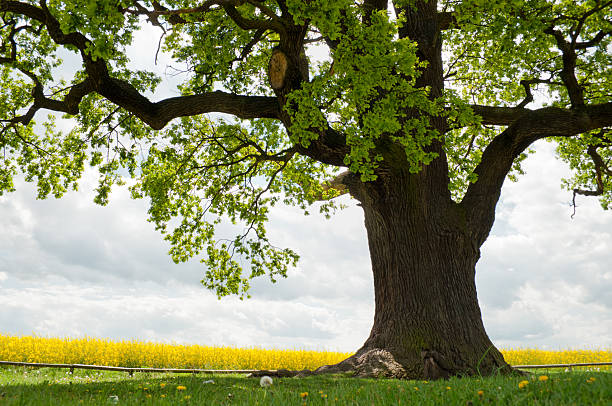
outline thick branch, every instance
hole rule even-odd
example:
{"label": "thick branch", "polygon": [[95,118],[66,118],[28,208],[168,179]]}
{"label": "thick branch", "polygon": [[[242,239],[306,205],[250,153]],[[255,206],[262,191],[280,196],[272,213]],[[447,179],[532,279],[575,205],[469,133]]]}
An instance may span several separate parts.
{"label": "thick branch", "polygon": [[478,105],[471,105],[472,110],[479,116],[482,117],[482,123],[488,125],[496,125],[505,126],[510,125],[524,115],[532,112],[532,110],[519,107],[497,107]]}
{"label": "thick branch", "polygon": [[91,91],[95,91],[117,105],[134,114],[154,129],[161,129],[171,120],[178,117],[214,112],[231,114],[241,118],[278,118],[280,114],[277,100],[271,97],[234,95],[218,91],[197,95],[170,98],[154,103],[141,94],[129,82],[110,77],[105,61],[100,58],[93,60],[86,51],[89,41],[84,35],[76,32],[65,34],[61,29],[58,20],[52,15],[43,1],[41,8],[24,3],[12,1],[0,2],[0,12],[9,12],[28,17],[45,25],[52,39],[59,45],[72,45],[79,49],[89,78],[81,84],[74,86],[63,102],[53,100],[41,97],[42,89],[36,89],[35,101],[31,115],[41,107],[73,114],[78,112],[77,106],[83,96]]}
{"label": "thick branch", "polygon": [[213,112],[231,114],[242,119],[261,118],[278,118],[280,113],[277,99],[272,97],[258,96],[244,96],[231,94],[219,91],[196,95],[169,98],[155,103],[151,102],[126,82],[111,78],[98,92],[112,102],[129,111],[155,129],[161,129],[171,120],[178,117],[190,116]]}
{"label": "thick branch", "polygon": [[612,35],[612,30],[608,31],[599,31],[591,40],[583,42],[577,42],[575,45],[575,49],[585,49],[596,46],[597,45],[607,36]]}
{"label": "thick branch", "polygon": [[475,243],[479,246],[486,238],[493,223],[495,208],[501,192],[502,185],[515,159],[530,145],[538,139],[549,137],[572,137],[588,131],[612,125],[612,103],[586,106],[579,109],[565,109],[549,107],[536,110],[524,110],[523,114],[511,125],[491,142],[484,151],[480,164],[475,169],[475,173],[478,177],[477,182],[470,185],[462,202],[461,206],[465,209],[468,223],[471,227]]}
{"label": "thick branch", "polygon": [[[279,17],[274,14],[270,9],[263,4],[256,1],[234,0],[209,0],[197,7],[186,8],[171,10],[155,1],[152,3],[155,10],[149,10],[137,2],[134,2],[134,9],[127,8],[123,11],[136,15],[146,15],[151,22],[155,25],[159,25],[158,16],[168,16],[170,24],[183,24],[188,22],[182,16],[187,15],[191,15],[191,20],[202,21],[201,19],[192,15],[208,13],[214,6],[223,8],[228,16],[241,28],[246,30],[257,29],[261,29],[272,30],[278,32],[283,32],[284,27]],[[260,19],[249,19],[242,16],[236,8],[246,3],[250,3],[254,5],[265,15],[269,18],[268,20]]]}
{"label": "thick branch", "polygon": [[312,141],[308,147],[297,144],[296,148],[298,152],[322,163],[335,166],[341,166],[345,167],[344,157],[350,153],[350,148],[346,143],[346,137],[341,133],[328,126],[327,130],[319,131],[319,138]]}
{"label": "thick branch", "polygon": [[575,50],[575,44],[567,42],[561,32],[552,27],[545,30],[544,32],[551,35],[555,38],[558,47],[562,53],[562,59],[563,67],[560,76],[567,90],[572,106],[577,107],[584,105],[583,89],[578,82],[575,73],[577,58]]}

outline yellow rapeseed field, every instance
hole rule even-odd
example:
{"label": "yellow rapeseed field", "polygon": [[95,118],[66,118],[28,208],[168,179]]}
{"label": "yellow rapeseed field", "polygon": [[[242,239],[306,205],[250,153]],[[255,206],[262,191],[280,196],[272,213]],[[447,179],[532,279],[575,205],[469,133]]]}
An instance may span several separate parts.
{"label": "yellow rapeseed field", "polygon": [[113,341],[105,339],[87,337],[78,339],[66,338],[47,338],[32,336],[14,336],[0,334],[0,360],[22,362],[80,364],[132,367],[219,369],[288,369],[293,370],[314,369],[320,366],[339,362],[352,354],[346,353],[299,350],[270,350],[255,348],[218,347],[210,346],[152,343],[135,340],[131,341]]}
{"label": "yellow rapeseed field", "polygon": [[[136,367],[219,369],[288,369],[292,370],[313,369],[323,365],[334,364],[352,355],[349,353],[297,350],[270,350],[255,348],[218,347],[197,345],[165,344],[139,341],[114,341],[96,338],[48,338],[32,336],[16,336],[0,334],[0,360],[20,362],[78,364]],[[582,350],[548,351],[533,349],[511,349],[502,351],[507,362],[513,365],[553,364],[566,363],[612,362],[612,350]]]}

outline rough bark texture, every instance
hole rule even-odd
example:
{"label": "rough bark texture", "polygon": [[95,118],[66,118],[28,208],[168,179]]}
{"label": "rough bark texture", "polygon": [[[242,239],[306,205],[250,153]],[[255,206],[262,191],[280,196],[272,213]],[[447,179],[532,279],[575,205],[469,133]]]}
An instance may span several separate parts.
{"label": "rough bark texture", "polygon": [[375,311],[374,322],[369,338],[356,354],[338,365],[320,368],[317,372],[353,372],[359,376],[382,376],[417,379],[437,379],[457,375],[489,375],[496,372],[506,373],[511,371],[500,353],[493,345],[485,332],[478,303],[475,284],[475,265],[479,257],[479,246],[473,243],[459,206],[446,199],[439,199],[440,204],[425,203],[426,196],[418,193],[416,187],[423,176],[395,174],[392,182],[382,180],[373,185],[362,185],[361,190],[352,189],[351,193],[360,200],[364,210],[375,288]]}

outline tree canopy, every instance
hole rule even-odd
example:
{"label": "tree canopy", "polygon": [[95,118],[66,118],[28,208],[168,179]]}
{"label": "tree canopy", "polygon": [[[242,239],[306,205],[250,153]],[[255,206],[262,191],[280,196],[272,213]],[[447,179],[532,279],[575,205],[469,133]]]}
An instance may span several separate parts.
{"label": "tree canopy", "polygon": [[[291,249],[277,247],[268,239],[265,226],[270,208],[280,202],[308,209],[315,201],[323,201],[319,209],[327,215],[337,208],[332,198],[349,190],[359,201],[357,182],[366,184],[401,170],[413,174],[438,173],[443,185],[423,193],[447,195],[462,208],[477,245],[485,241],[493,220],[479,221],[483,213],[493,213],[504,178],[521,172],[520,164],[534,141],[545,138],[557,143],[558,156],[569,163],[575,175],[564,184],[575,195],[598,195],[605,209],[612,203],[612,79],[612,1],[596,0],[429,1],[333,0],[70,0],[0,1],[0,193],[13,190],[13,178],[21,171],[28,181],[37,181],[39,197],[58,196],[75,187],[87,164],[100,170],[96,201],[105,205],[113,185],[122,183],[127,175],[134,177],[133,197],[150,199],[150,218],[171,244],[171,255],[176,262],[198,256],[207,267],[203,283],[220,295],[245,294],[251,278],[267,274],[273,279],[284,275],[298,257]],[[183,79],[177,96],[158,100],[154,90],[166,78],[131,68],[128,49],[136,32],[146,23],[159,28],[159,50],[172,55],[174,71]],[[61,61],[72,52],[82,61],[80,69],[67,76]],[[236,236],[222,236],[214,230],[222,220],[238,224]],[[51,112],[73,120],[71,131],[59,131]]]}

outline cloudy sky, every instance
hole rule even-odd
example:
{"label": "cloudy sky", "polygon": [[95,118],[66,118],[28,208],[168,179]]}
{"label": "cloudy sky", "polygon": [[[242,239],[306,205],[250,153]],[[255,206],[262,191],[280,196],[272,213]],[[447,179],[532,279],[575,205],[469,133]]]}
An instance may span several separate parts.
{"label": "cloudy sky", "polygon": [[[202,344],[355,351],[368,336],[373,317],[373,286],[362,211],[351,199],[343,198],[348,207],[329,220],[317,215],[305,216],[291,207],[278,207],[272,214],[269,228],[272,241],[297,249],[302,259],[289,278],[272,285],[266,278],[255,282],[248,300],[225,298],[221,300],[198,284],[205,272],[197,261],[175,265],[166,254],[169,248],[146,218],[147,202],[131,200],[126,189],[116,189],[107,208],[93,205],[94,174],[86,174],[79,192],[69,193],[62,199],[36,200],[34,186],[18,181],[17,192],[0,197],[0,333],[62,337],[89,336]],[[571,220],[570,193],[560,189],[560,178],[569,174],[567,167],[554,158],[554,146],[542,141],[524,166],[528,173],[517,183],[506,182],[497,211],[497,220],[477,266],[477,285],[485,326],[494,343],[501,347],[575,348],[612,347],[612,213],[603,211],[595,199],[579,197],[577,215]],[[142,54],[141,62],[152,58],[142,43],[135,48]]]}

